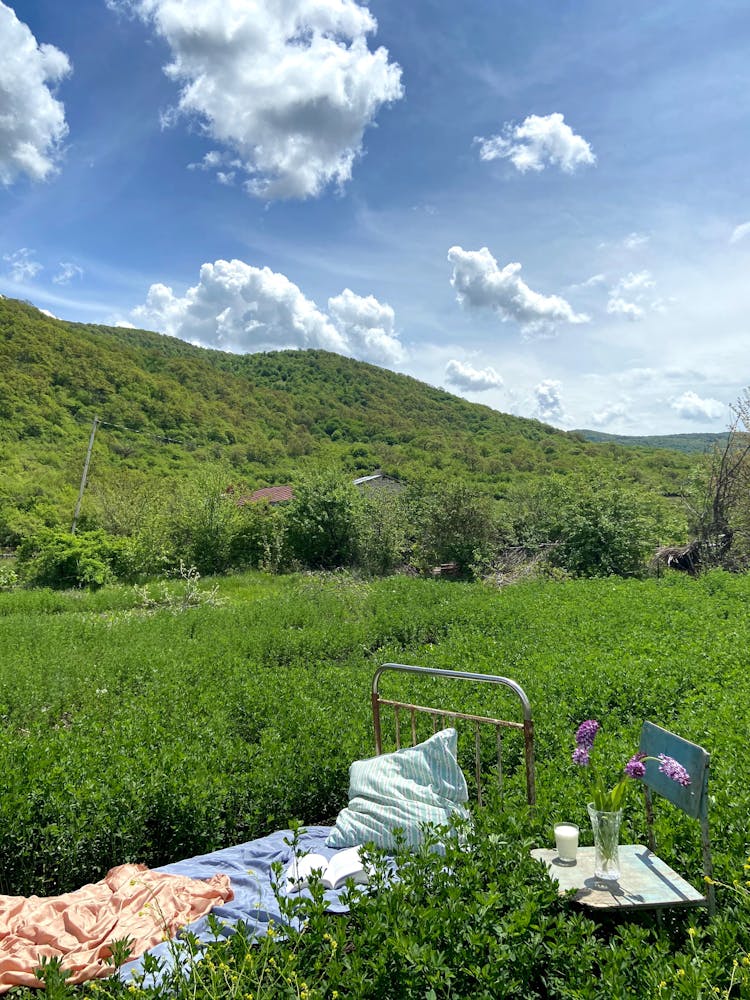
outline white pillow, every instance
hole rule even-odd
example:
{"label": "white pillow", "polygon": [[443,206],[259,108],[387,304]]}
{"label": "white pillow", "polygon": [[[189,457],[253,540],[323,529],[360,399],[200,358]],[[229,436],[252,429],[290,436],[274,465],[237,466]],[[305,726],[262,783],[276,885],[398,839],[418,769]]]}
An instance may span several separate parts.
{"label": "white pillow", "polygon": [[354,762],[350,768],[349,805],[340,812],[326,843],[330,847],[342,848],[370,842],[389,850],[396,847],[395,827],[401,830],[407,844],[417,846],[422,840],[421,826],[425,823],[445,824],[453,812],[468,816],[464,804],[468,799],[466,780],[457,762],[457,731],[450,727],[437,733],[421,744],[369,759]]}

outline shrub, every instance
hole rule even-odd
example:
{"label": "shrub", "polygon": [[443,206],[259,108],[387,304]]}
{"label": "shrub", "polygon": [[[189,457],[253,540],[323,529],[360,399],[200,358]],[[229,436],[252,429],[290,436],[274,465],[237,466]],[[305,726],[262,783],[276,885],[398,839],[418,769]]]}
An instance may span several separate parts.
{"label": "shrub", "polygon": [[5,590],[11,590],[17,585],[18,579],[17,573],[13,565],[5,561],[0,562],[0,591]]}
{"label": "shrub", "polygon": [[535,548],[549,546],[549,560],[552,565],[577,576],[638,575],[643,571],[648,553],[654,550],[660,539],[663,512],[653,498],[641,490],[612,481],[596,481],[581,477],[556,477],[546,482],[523,498],[513,513],[515,539],[518,544]]}
{"label": "shrub", "polygon": [[423,494],[413,501],[416,534],[415,551],[415,561],[424,569],[441,563],[456,562],[461,572],[467,572],[473,564],[487,560],[494,545],[496,532],[488,499],[467,484],[457,480],[448,483],[437,492]]}
{"label": "shrub", "polygon": [[174,498],[172,510],[172,522],[169,533],[171,551],[176,553],[190,565],[195,566],[201,574],[212,574],[224,572],[230,567],[233,539],[238,526],[239,512],[234,498],[226,493],[227,474],[219,469],[210,469],[200,477],[185,484],[178,496]]}
{"label": "shrub", "polygon": [[361,499],[356,487],[335,473],[326,472],[309,477],[295,485],[295,497],[284,510],[291,556],[307,567],[327,569],[351,565],[355,558],[357,543],[358,510]]}
{"label": "shrub", "polygon": [[82,532],[75,534],[47,529],[24,542],[18,549],[18,563],[23,582],[28,585],[55,588],[86,587],[99,587],[118,578],[124,579],[129,577],[132,569],[131,550],[128,540],[115,538],[101,531]]}
{"label": "shrub", "polygon": [[269,572],[277,572],[282,569],[287,560],[286,526],[283,509],[262,501],[247,504],[240,509],[230,547],[230,557],[231,565],[236,568],[260,568]]}
{"label": "shrub", "polygon": [[357,527],[357,561],[360,567],[369,573],[379,575],[388,574],[404,562],[407,545],[408,527],[406,521],[406,508],[398,496],[381,491],[376,491],[362,497],[358,508]]}

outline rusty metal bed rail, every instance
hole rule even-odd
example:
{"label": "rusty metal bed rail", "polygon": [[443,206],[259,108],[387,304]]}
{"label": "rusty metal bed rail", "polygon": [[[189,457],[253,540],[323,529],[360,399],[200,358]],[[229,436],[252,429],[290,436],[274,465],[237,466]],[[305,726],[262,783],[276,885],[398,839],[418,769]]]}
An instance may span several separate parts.
{"label": "rusty metal bed rail", "polygon": [[[527,797],[529,805],[535,805],[535,779],[534,734],[530,703],[523,689],[514,680],[493,675],[392,663],[387,663],[380,666],[374,675],[371,692],[376,755],[382,754],[381,706],[390,706],[394,712],[396,748],[401,748],[401,711],[408,712],[411,744],[417,744],[416,716],[418,712],[432,717],[433,732],[437,732],[439,722],[444,729],[448,721],[463,720],[474,723],[475,741],[475,771],[478,803],[482,805],[481,752],[481,740],[480,725],[490,725],[495,728],[497,753],[498,783],[501,794],[503,781],[502,742],[504,729],[523,731]],[[515,694],[521,704],[523,721],[514,721],[403,702],[382,697],[379,690],[380,677],[390,671],[428,677],[493,684],[507,688]]]}

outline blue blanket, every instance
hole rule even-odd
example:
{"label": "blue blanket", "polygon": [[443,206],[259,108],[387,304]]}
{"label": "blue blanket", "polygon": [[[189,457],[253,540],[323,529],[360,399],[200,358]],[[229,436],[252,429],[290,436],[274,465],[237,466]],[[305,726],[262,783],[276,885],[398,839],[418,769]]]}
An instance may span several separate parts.
{"label": "blue blanket", "polygon": [[[292,849],[284,842],[293,838],[290,830],[275,832],[263,838],[160,867],[157,871],[205,879],[220,873],[229,875],[235,899],[213,909],[212,915],[221,922],[226,935],[232,934],[235,923],[242,921],[258,935],[266,934],[270,921],[281,925],[282,919],[271,885],[271,864],[281,861],[285,871],[292,859]],[[300,837],[300,851],[320,853],[329,859],[337,850],[324,846],[331,827],[311,826]],[[202,917],[185,928],[204,941],[214,940],[214,934],[209,930],[207,917]],[[163,961],[167,967],[172,965],[174,946],[163,942],[149,952]],[[325,892],[329,912],[346,913],[348,909],[340,900],[341,890]],[[121,969],[122,978],[127,980],[143,969],[143,959],[139,958],[125,964]]]}

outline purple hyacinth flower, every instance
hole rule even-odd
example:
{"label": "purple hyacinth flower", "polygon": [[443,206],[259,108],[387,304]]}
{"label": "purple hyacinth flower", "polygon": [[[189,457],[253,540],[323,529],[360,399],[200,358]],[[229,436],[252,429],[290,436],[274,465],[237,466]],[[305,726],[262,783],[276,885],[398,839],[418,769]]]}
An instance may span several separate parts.
{"label": "purple hyacinth flower", "polygon": [[643,760],[646,755],[640,752],[638,752],[629,760],[624,769],[628,777],[635,779],[643,778],[646,770]]}
{"label": "purple hyacinth flower", "polygon": [[658,770],[679,784],[685,787],[691,785],[691,779],[689,773],[679,762],[663,753],[658,756],[660,762]]}
{"label": "purple hyacinth flower", "polygon": [[572,759],[574,763],[580,766],[587,766],[590,762],[589,750],[582,746],[578,746],[573,750]]}
{"label": "purple hyacinth flower", "polygon": [[601,727],[596,720],[590,719],[581,723],[576,733],[575,740],[578,747],[590,751],[593,746],[595,736]]}

